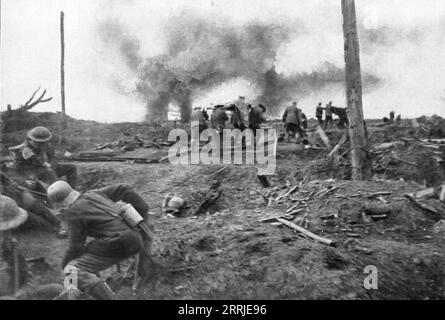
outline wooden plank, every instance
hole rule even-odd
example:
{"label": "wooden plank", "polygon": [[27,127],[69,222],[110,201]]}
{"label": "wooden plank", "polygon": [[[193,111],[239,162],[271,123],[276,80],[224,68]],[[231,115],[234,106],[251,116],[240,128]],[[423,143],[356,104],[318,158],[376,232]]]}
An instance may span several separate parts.
{"label": "wooden plank", "polygon": [[441,212],[430,206],[420,202],[413,198],[411,195],[407,194],[403,196],[411,201],[415,205],[423,210],[433,214],[433,215],[442,219],[445,214]]}
{"label": "wooden plank", "polygon": [[335,245],[334,241],[331,240],[326,238],[321,237],[293,223],[283,219],[277,217],[277,221],[286,226],[310,238],[326,245],[331,246]]}

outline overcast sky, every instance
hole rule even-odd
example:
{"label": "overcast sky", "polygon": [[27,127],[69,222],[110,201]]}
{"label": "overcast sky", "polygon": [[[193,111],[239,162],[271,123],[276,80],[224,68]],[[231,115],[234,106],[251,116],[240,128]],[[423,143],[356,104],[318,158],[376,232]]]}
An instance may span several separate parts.
{"label": "overcast sky", "polygon": [[[327,61],[339,67],[344,67],[342,24],[340,0],[175,0],[1,0],[1,106],[2,110],[10,103],[14,108],[25,102],[39,85],[55,98],[50,102],[36,107],[35,111],[60,111],[60,53],[59,14],[62,9],[65,13],[66,63],[66,108],[69,115],[78,118],[110,122],[143,120],[146,110],[144,103],[130,93],[135,81],[135,75],[123,62],[121,58],[103,44],[97,32],[99,22],[112,18],[119,19],[140,42],[140,53],[144,58],[164,53],[165,45],[162,31],[167,20],[188,10],[210,18],[223,19],[235,27],[254,21],[269,23],[287,21],[304,30],[279,48],[274,63],[277,71],[286,76],[315,70]],[[377,76],[381,81],[380,87],[364,94],[365,117],[382,118],[391,107],[406,117],[437,114],[445,117],[445,0],[356,0],[359,22],[365,29],[388,33],[386,40],[373,46],[363,40],[365,35],[360,34],[362,45],[362,69]],[[195,97],[194,104],[205,104],[216,99],[243,94],[253,99],[256,90],[242,78],[223,84],[211,92],[205,92]],[[344,89],[337,86],[327,86],[321,90],[299,97],[301,107],[312,117],[315,104],[319,101],[333,100],[335,105],[345,106]],[[128,93],[116,90],[116,78],[122,87],[128,87]]]}

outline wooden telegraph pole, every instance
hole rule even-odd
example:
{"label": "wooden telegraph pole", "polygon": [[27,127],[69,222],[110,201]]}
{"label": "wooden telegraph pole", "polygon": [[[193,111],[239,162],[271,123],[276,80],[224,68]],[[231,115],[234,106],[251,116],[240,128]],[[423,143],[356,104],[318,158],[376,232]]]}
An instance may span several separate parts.
{"label": "wooden telegraph pole", "polygon": [[361,78],[359,41],[357,32],[355,4],[354,0],[342,0],[342,12],[344,21],[343,25],[345,56],[346,93],[347,101],[347,108],[350,125],[349,130],[351,145],[352,180],[362,180],[369,179],[372,175],[371,171],[372,167],[371,161],[368,149],[368,143],[362,105],[362,89]]}
{"label": "wooden telegraph pole", "polygon": [[65,52],[64,29],[64,13],[62,10],[60,13],[60,28],[61,50],[61,96],[62,118],[62,128],[65,129],[66,127],[66,121],[65,100],[65,72],[64,68]]}

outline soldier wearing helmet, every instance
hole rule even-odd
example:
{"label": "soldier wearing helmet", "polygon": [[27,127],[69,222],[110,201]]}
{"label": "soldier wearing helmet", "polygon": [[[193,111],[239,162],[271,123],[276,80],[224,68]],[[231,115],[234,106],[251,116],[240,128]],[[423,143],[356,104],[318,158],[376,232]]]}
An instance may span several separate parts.
{"label": "soldier wearing helmet", "polygon": [[7,288],[0,288],[0,295],[14,293],[14,298],[18,299],[35,300],[43,300],[55,298],[63,291],[63,287],[57,284],[37,285],[31,281],[32,273],[29,269],[25,258],[20,251],[18,241],[12,235],[11,231],[23,224],[28,219],[28,214],[24,209],[20,208],[14,200],[4,195],[0,195],[0,232],[2,235],[2,241],[0,249],[1,256],[8,266],[6,270],[9,276],[9,282]]}
{"label": "soldier wearing helmet", "polygon": [[[144,234],[126,224],[121,217],[121,213],[126,203],[131,204],[134,208],[144,219],[144,223],[149,227],[148,216],[148,205],[129,185],[121,184],[100,189],[88,191],[82,194],[73,189],[65,181],[57,181],[48,188],[48,197],[55,209],[61,212],[60,216],[67,222],[69,233],[69,246],[62,263],[62,266],[66,272],[73,269],[77,271],[78,289],[99,300],[114,299],[115,295],[106,282],[100,279],[98,275],[100,271],[104,270],[144,250],[148,254],[152,240]],[[140,254],[140,272],[144,273],[148,262],[148,255]],[[92,241],[86,242],[88,236]]]}
{"label": "soldier wearing helmet", "polygon": [[74,188],[76,187],[77,177],[77,167],[71,164],[54,163],[55,158],[54,151],[49,142],[52,138],[51,132],[45,127],[36,127],[27,132],[27,136],[25,142],[19,146],[11,149],[15,154],[15,158],[17,165],[17,170],[25,175],[32,176],[48,184],[55,182],[59,178],[65,176],[69,184]]}

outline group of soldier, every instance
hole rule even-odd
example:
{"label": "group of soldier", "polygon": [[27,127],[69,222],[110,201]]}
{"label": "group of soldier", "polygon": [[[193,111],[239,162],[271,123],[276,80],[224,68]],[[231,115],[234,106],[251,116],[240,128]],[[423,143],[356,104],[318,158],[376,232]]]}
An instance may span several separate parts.
{"label": "group of soldier", "polygon": [[[339,119],[337,125],[340,129],[341,128],[345,127],[349,122],[347,114],[346,109],[333,106],[331,101],[323,108],[320,101],[316,108],[316,116],[319,125],[325,129],[329,129],[333,127],[333,114],[337,115]],[[325,119],[323,122],[323,110],[325,113]]]}
{"label": "group of soldier", "polygon": [[[98,276],[100,272],[132,256],[139,255],[137,270],[140,277],[147,273],[147,266],[151,263],[150,254],[152,239],[151,233],[140,230],[152,230],[147,203],[128,185],[120,184],[81,193],[76,190],[77,178],[77,168],[73,165],[57,161],[51,144],[52,134],[46,127],[36,127],[28,132],[25,141],[20,145],[9,149],[14,155],[10,162],[2,162],[0,192],[0,233],[3,239],[1,250],[2,257],[8,264],[8,272],[10,276],[9,289],[17,295],[17,288],[26,286],[26,280],[30,277],[24,256],[16,253],[17,246],[13,245],[16,241],[12,236],[17,229],[42,219],[50,224],[61,238],[69,237],[68,246],[61,266],[67,276],[75,271],[76,285],[78,290],[96,299],[113,299],[115,294],[108,284]],[[31,286],[27,292],[35,292],[35,298],[53,298],[63,293],[64,288],[60,286]],[[128,223],[121,215],[128,210],[139,217],[138,226]]]}
{"label": "group of soldier", "polygon": [[[150,254],[152,239],[151,231],[153,227],[148,205],[129,185],[121,184],[80,193],[77,189],[78,172],[75,165],[59,161],[52,145],[53,135],[46,127],[35,127],[27,132],[25,141],[20,145],[8,148],[13,156],[1,162],[0,207],[0,233],[3,237],[1,253],[8,266],[8,272],[10,276],[9,289],[25,286],[29,274],[25,258],[20,254],[13,253],[17,246],[10,245],[15,242],[13,235],[17,229],[43,222],[50,225],[59,238],[69,238],[68,245],[61,266],[67,277],[75,270],[78,290],[96,299],[113,299],[115,294],[106,281],[100,278],[99,273],[130,257],[138,255],[137,273],[142,280],[148,273],[148,266],[154,264]],[[249,128],[255,132],[265,120],[266,108],[260,104],[254,107],[245,103],[245,98],[241,97],[236,103],[214,106],[210,119],[211,127],[221,132],[229,121],[236,128],[242,130]],[[198,124],[200,133],[206,129],[209,118],[207,111],[200,108],[194,108],[191,120]],[[38,286],[30,289],[45,298],[59,293],[55,286]],[[123,218],[127,210],[136,215],[137,227]]]}
{"label": "group of soldier", "polygon": [[[128,185],[120,184],[81,193],[77,190],[78,173],[75,165],[59,161],[52,145],[53,135],[46,127],[35,127],[27,132],[25,141],[20,145],[9,148],[13,156],[9,161],[1,162],[0,205],[0,231],[4,236],[2,255],[9,265],[9,272],[16,286],[17,270],[12,264],[17,264],[17,257],[13,258],[11,242],[13,231],[25,225],[31,225],[42,220],[50,225],[59,238],[69,237],[68,246],[61,266],[67,275],[75,269],[78,289],[97,299],[113,299],[115,295],[112,289],[99,276],[100,272],[134,255],[139,255],[138,273],[142,276],[148,272],[147,266],[152,262],[150,257],[152,238],[150,232],[140,230],[152,230],[153,226],[150,217],[148,204]],[[255,132],[265,120],[266,107],[261,104],[254,106],[245,102],[245,97],[240,96],[237,102],[213,106],[210,118],[206,110],[195,107],[191,117],[192,123],[199,126],[200,133],[210,126],[220,132],[230,123],[233,127],[242,131],[248,128]],[[285,124],[288,139],[298,134],[305,139],[308,122],[302,110],[297,107],[297,102],[293,102],[284,112],[282,120]],[[336,108],[330,103],[323,109],[320,104],[316,108],[316,116],[320,125],[332,126],[332,114]],[[123,215],[129,207],[138,217],[138,228],[124,219]],[[26,270],[26,263],[21,258],[22,270]],[[325,123],[321,117],[325,110]],[[49,297],[40,291],[42,297]],[[22,276],[26,279],[26,271]]]}
{"label": "group of soldier", "polygon": [[[286,108],[282,118],[286,129],[287,141],[289,142],[291,137],[298,136],[302,138],[304,143],[307,136],[306,131],[308,127],[308,119],[301,109],[297,107],[297,102],[294,102]],[[334,114],[338,116],[337,127],[342,128],[349,124],[349,122],[346,109],[333,106],[331,101],[324,107],[322,106],[322,102],[319,102],[315,111],[315,116],[318,122],[319,126],[325,129],[333,129],[333,116]],[[325,119],[323,121],[323,111],[325,115]]]}
{"label": "group of soldier", "polygon": [[223,105],[216,105],[210,108],[212,112],[210,117],[208,114],[207,110],[200,107],[195,107],[192,112],[191,119],[192,123],[199,123],[199,133],[200,133],[209,127],[208,123],[210,120],[210,127],[221,133],[226,128],[229,123],[234,128],[243,131],[248,128],[252,130],[254,135],[256,134],[256,130],[260,128],[261,123],[267,122],[265,116],[266,108],[263,104],[259,104],[256,106],[246,103],[244,96],[240,96],[234,103]]}

